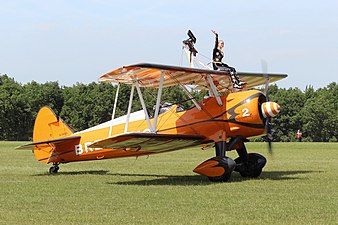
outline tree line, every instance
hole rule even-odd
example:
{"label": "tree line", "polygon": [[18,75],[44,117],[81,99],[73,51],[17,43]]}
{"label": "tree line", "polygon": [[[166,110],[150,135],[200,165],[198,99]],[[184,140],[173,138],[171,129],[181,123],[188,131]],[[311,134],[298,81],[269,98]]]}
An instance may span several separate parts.
{"label": "tree line", "polygon": [[[71,87],[61,86],[56,82],[48,82],[41,84],[34,81],[22,85],[9,76],[0,74],[0,140],[20,140],[24,141],[31,140],[35,118],[39,109],[43,106],[47,105],[71,127],[75,132],[110,120],[117,86],[107,83],[97,83],[93,82],[88,84],[77,83]],[[303,132],[303,141],[330,142],[336,142],[338,138],[338,90],[337,83],[333,82],[325,87],[316,90],[309,85],[304,92],[297,88],[280,88],[276,85],[269,85],[269,98],[282,106],[282,112],[272,120],[274,141],[280,141],[285,142],[296,141],[296,133],[299,128]],[[164,88],[162,96],[162,102],[168,102],[180,104],[184,109],[194,106],[179,86]],[[126,114],[130,95],[130,86],[121,85],[116,113],[116,117]],[[150,112],[155,104],[157,93],[157,89],[142,89],[146,105]],[[133,112],[142,108],[135,91],[134,96]],[[199,101],[207,94],[202,91],[195,91],[192,96]],[[260,137],[252,140],[259,141],[265,140]]]}

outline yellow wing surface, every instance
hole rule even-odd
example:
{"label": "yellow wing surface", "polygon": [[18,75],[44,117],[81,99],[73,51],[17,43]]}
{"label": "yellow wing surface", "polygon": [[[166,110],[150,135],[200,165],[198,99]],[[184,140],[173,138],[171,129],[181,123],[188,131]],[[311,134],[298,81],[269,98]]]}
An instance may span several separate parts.
{"label": "yellow wing surface", "polygon": [[204,143],[205,138],[204,136],[194,135],[164,134],[144,133],[126,133],[94,142],[88,147],[93,148],[109,148],[130,151],[139,151],[156,152],[156,153],[160,152],[173,151],[191,147]]}
{"label": "yellow wing surface", "polygon": [[[164,73],[164,80],[163,87],[167,87],[176,85],[180,83],[184,85],[189,85],[196,86],[197,89],[208,89],[206,76],[210,75],[214,83],[219,91],[232,86],[230,79],[229,73],[224,71],[220,71],[201,69],[173,66],[143,63],[122,67],[114,70],[103,75],[99,78],[99,81],[104,82],[109,82],[129,84],[132,84],[137,81],[140,87],[158,88],[160,83],[160,77],[161,73]],[[269,78],[269,84],[288,77],[286,74],[274,74],[252,73],[238,72],[237,74],[243,81],[247,82],[247,88],[250,88],[262,85],[266,83],[266,74]]]}

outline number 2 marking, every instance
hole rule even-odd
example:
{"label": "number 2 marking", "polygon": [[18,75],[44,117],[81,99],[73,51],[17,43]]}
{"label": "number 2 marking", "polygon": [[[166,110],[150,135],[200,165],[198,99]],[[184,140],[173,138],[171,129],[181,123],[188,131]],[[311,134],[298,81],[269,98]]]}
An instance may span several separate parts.
{"label": "number 2 marking", "polygon": [[247,108],[243,108],[242,111],[243,112],[242,117],[247,117],[252,115],[249,113],[249,109]]}

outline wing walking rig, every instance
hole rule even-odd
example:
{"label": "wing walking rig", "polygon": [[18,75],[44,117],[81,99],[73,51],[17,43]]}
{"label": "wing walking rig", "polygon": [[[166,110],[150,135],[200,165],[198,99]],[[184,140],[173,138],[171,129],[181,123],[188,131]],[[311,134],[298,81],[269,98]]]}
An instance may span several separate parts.
{"label": "wing walking rig", "polygon": [[[258,177],[266,163],[265,157],[256,153],[248,153],[245,144],[249,137],[265,134],[267,124],[271,117],[278,116],[281,107],[276,103],[267,101],[266,95],[258,90],[244,90],[236,92],[228,87],[232,86],[227,72],[212,70],[144,63],[120,67],[99,77],[99,81],[117,83],[117,89],[111,121],[75,133],[47,107],[43,107],[38,114],[34,126],[33,143],[18,147],[20,149],[32,149],[37,160],[47,163],[53,163],[49,173],[58,173],[60,163],[147,155],[190,148],[204,149],[215,148],[215,156],[198,165],[193,171],[209,178],[209,180],[217,182],[229,180],[231,173],[236,170],[244,177]],[[163,87],[180,86],[194,104],[194,108],[183,110],[175,104],[163,111],[161,105]],[[284,74],[267,74],[239,72],[238,76],[247,83],[247,89],[266,84],[268,75],[270,84],[288,76]],[[126,84],[131,86],[127,115],[115,119],[115,114],[118,98],[120,84]],[[141,87],[158,89],[156,103],[153,117],[149,116],[143,96]],[[189,90],[209,90],[209,96],[198,102],[192,95]],[[140,111],[132,112],[134,90],[136,89],[142,107]],[[234,160],[226,156],[226,151],[236,150],[239,156]],[[189,36],[192,40],[196,40]]]}

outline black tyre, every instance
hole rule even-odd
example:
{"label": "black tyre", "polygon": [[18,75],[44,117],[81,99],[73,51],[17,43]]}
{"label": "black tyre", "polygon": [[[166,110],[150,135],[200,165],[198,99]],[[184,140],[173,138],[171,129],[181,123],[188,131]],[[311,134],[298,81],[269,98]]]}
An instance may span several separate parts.
{"label": "black tyre", "polygon": [[52,166],[51,168],[50,166],[49,173],[52,174],[57,174],[59,169],[59,167],[57,166]]}
{"label": "black tyre", "polygon": [[240,157],[235,159],[236,165],[237,163],[236,170],[236,171],[240,173],[242,177],[246,177],[255,178],[261,175],[263,167],[266,165],[266,158],[263,156],[257,153],[249,153],[248,156],[248,164],[243,164],[242,160]]}
{"label": "black tyre", "polygon": [[214,157],[214,160],[217,160],[219,163],[218,167],[219,166],[220,166],[224,168],[224,172],[221,176],[213,177],[208,177],[209,180],[213,182],[227,182],[230,178],[233,171],[236,165],[236,162],[230,158],[226,157],[221,157],[217,156],[219,157]]}
{"label": "black tyre", "polygon": [[231,175],[231,173],[226,173],[228,174],[223,174],[222,176],[214,177],[208,177],[208,179],[212,182],[226,182],[230,179]]}
{"label": "black tyre", "polygon": [[240,173],[242,177],[256,178],[260,176],[262,171],[262,169],[255,169],[257,170],[242,171]]}

